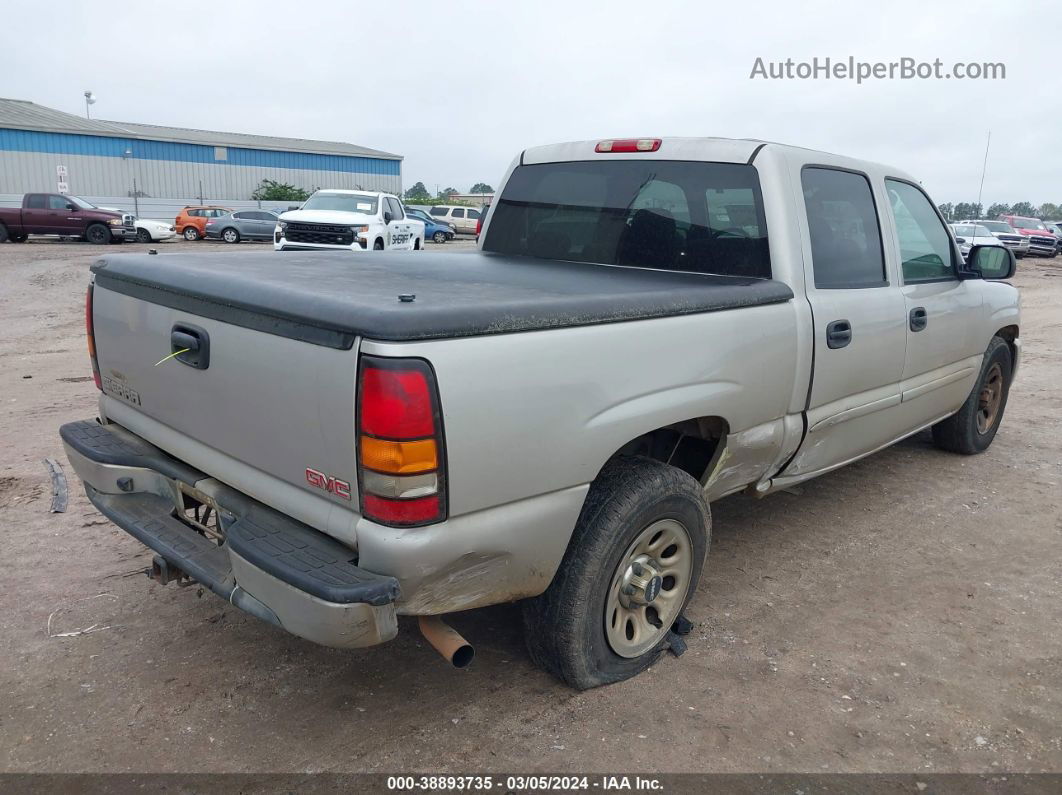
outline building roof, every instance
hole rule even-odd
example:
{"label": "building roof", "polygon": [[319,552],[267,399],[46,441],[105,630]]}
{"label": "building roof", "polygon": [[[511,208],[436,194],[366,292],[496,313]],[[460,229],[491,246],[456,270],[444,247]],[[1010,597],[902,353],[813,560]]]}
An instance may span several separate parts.
{"label": "building roof", "polygon": [[0,128],[5,128],[179,142],[213,146],[228,146],[242,148],[301,152],[401,160],[402,156],[347,143],[203,130],[91,119],[63,112],[27,101],[0,97]]}

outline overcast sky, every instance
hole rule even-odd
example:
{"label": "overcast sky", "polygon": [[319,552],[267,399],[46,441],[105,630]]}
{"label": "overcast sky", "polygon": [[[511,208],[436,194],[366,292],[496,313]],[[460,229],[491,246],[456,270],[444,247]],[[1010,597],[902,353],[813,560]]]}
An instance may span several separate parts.
{"label": "overcast sky", "polygon": [[[877,160],[903,168],[919,178],[938,202],[976,201],[987,133],[993,133],[983,201],[1062,202],[1062,160],[1059,156],[1062,103],[1056,67],[1061,34],[1057,5],[1047,1],[937,3],[903,0],[871,6],[856,2],[654,2],[518,0],[503,2],[353,2],[300,0],[210,3],[141,2],[132,4],[62,2],[6,4],[0,39],[0,94],[82,114],[84,89],[96,91],[96,118],[350,142],[404,155],[403,182],[467,190],[479,180],[497,186],[511,158],[526,146],[567,140],[627,136],[697,135],[760,138]],[[1005,63],[1006,80],[767,81],[749,78],[755,61],[809,60],[813,57],[870,61],[921,60]]]}

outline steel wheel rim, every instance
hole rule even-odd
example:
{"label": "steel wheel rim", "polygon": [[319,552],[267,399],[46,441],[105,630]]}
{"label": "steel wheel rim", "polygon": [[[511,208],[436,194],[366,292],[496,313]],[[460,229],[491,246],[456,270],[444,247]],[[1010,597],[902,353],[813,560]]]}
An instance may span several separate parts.
{"label": "steel wheel rim", "polygon": [[640,532],[621,557],[610,583],[605,602],[604,625],[606,638],[613,652],[627,659],[639,657],[658,644],[678,617],[685,601],[693,569],[693,545],[689,532],[682,523],[674,519],[663,519],[652,523]]}
{"label": "steel wheel rim", "polygon": [[986,434],[994,425],[998,418],[1003,392],[1003,377],[1001,365],[996,361],[989,370],[981,386],[976,417],[977,430],[981,434]]}

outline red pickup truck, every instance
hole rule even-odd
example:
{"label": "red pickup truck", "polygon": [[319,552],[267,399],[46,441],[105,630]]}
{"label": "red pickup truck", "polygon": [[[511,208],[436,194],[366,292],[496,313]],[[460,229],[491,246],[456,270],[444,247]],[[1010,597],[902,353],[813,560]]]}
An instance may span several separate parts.
{"label": "red pickup truck", "polygon": [[21,208],[0,208],[0,244],[7,241],[22,242],[30,235],[55,235],[78,238],[94,244],[117,243],[137,240],[134,215],[116,211],[100,209],[80,198],[61,194],[31,193],[24,195]]}

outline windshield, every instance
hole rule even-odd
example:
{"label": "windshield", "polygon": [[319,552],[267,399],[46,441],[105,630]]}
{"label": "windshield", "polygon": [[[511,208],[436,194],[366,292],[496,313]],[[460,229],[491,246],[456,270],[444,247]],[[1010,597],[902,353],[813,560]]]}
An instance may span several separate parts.
{"label": "windshield", "polygon": [[766,229],[757,172],[750,165],[652,160],[625,160],[617,161],[586,161],[520,166],[513,172],[494,208],[483,247],[485,251],[552,259],[762,278],[771,278]]}
{"label": "windshield", "polygon": [[1019,228],[1030,229],[1044,230],[1045,228],[1042,222],[1037,219],[1029,218],[1015,217],[1013,225]]}
{"label": "windshield", "polygon": [[308,199],[302,206],[303,210],[328,210],[375,215],[377,211],[377,205],[378,197],[372,195],[317,192]]}
{"label": "windshield", "polygon": [[82,209],[96,209],[96,206],[84,200],[74,196],[66,196],[67,200],[73,203],[77,206]]}
{"label": "windshield", "polygon": [[1013,233],[1014,231],[1012,227],[1008,224],[1003,222],[990,222],[986,221],[982,225],[992,232],[1009,233]]}

